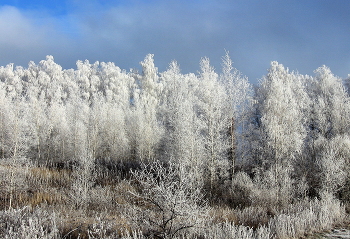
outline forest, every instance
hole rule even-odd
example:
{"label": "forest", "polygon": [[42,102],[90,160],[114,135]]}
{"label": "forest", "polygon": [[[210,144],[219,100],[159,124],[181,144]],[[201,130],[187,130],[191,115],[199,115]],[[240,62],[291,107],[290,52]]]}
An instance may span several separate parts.
{"label": "forest", "polygon": [[7,239],[27,238],[50,238],[59,239],[79,238],[132,239],[155,238],[172,239],[281,238],[299,238],[348,223],[350,207],[350,78],[342,79],[334,75],[328,67],[322,66],[315,70],[313,77],[292,71],[274,60],[257,85],[252,85],[242,73],[235,68],[228,52],[222,58],[222,68],[219,73],[212,67],[208,58],[201,58],[198,73],[182,74],[178,62],[172,61],[165,72],[159,72],[150,53],[140,63],[142,71],[121,69],[113,63],[77,61],[75,69],[64,69],[50,56],[36,64],[30,61],[27,68],[10,64],[0,67],[0,236]]}

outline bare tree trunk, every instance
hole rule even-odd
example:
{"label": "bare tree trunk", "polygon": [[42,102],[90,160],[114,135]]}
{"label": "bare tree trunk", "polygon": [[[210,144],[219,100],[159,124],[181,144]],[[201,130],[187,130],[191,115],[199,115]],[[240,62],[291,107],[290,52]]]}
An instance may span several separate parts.
{"label": "bare tree trunk", "polygon": [[229,130],[230,142],[229,157],[230,162],[231,160],[231,170],[230,175],[231,173],[231,179],[233,179],[234,175],[235,166],[236,148],[236,144],[235,127],[235,121],[233,116],[231,119]]}
{"label": "bare tree trunk", "polygon": [[15,137],[14,140],[14,146],[13,150],[12,161],[10,177],[10,194],[9,205],[9,209],[13,208],[12,207],[12,203],[14,196],[14,192],[15,188],[14,183],[14,171],[16,166],[17,156],[19,144],[20,132],[21,134],[19,127],[19,120],[16,116],[15,122],[14,129],[13,129]]}

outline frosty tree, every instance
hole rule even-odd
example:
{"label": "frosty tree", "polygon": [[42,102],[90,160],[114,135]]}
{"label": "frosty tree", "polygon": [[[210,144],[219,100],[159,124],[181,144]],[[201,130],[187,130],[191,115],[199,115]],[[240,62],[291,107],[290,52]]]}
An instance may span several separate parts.
{"label": "frosty tree", "polygon": [[[265,149],[266,159],[270,161],[268,164],[277,164],[290,165],[292,160],[296,158],[302,151],[303,141],[306,136],[306,133],[303,122],[304,114],[300,104],[303,99],[298,98],[299,91],[303,92],[304,90],[302,84],[295,75],[276,62],[272,62],[269,70],[267,76],[263,78],[257,95],[259,104],[258,107],[261,118],[261,137],[265,138],[266,147]],[[300,97],[306,97],[305,93]]]}
{"label": "frosty tree", "polygon": [[262,81],[257,92],[257,108],[259,116],[260,125],[259,129],[260,141],[263,145],[259,145],[260,155],[262,156],[261,161],[262,170],[269,170],[266,176],[274,180],[278,190],[276,193],[276,200],[283,204],[289,201],[293,193],[292,188],[291,173],[292,173],[294,161],[302,154],[304,141],[306,134],[304,119],[304,101],[308,100],[302,83],[295,73],[291,73],[282,65],[277,62],[272,62],[267,74]]}
{"label": "frosty tree", "polygon": [[253,92],[252,87],[247,78],[243,76],[237,69],[233,67],[233,63],[229,55],[229,52],[226,53],[222,60],[223,61],[222,66],[223,67],[222,72],[220,76],[220,81],[224,86],[226,91],[227,97],[227,110],[230,122],[228,124],[228,133],[230,136],[230,150],[229,154],[231,162],[231,174],[234,175],[235,164],[236,158],[243,158],[245,154],[245,141],[243,135],[246,134],[247,126],[248,114],[251,106],[252,100],[252,96]]}
{"label": "frosty tree", "polygon": [[153,55],[149,53],[145,58],[140,64],[141,64],[143,71],[142,75],[137,78],[139,88],[135,89],[134,94],[134,110],[132,118],[133,123],[132,130],[134,145],[136,152],[136,157],[142,161],[154,159],[158,145],[163,134],[163,130],[157,119],[159,108],[159,96],[162,90],[162,84],[159,82],[158,71],[154,64]]}
{"label": "frosty tree", "polygon": [[[340,78],[334,76],[328,67],[322,66],[315,71],[316,76],[310,82],[308,91],[312,101],[310,108],[309,119],[309,139],[307,143],[309,165],[312,166],[312,175],[310,175],[310,179],[314,187],[319,190],[324,190],[333,192],[345,183],[345,170],[344,165],[346,165],[348,156],[347,151],[344,151],[344,145],[348,145],[349,123],[348,118],[350,111],[348,94]],[[338,167],[331,167],[331,165],[338,165]],[[330,182],[335,183],[332,187]]]}
{"label": "frosty tree", "polygon": [[200,63],[201,71],[199,77],[200,80],[197,92],[198,98],[198,115],[202,122],[202,133],[205,146],[205,158],[208,169],[208,176],[211,188],[213,187],[215,182],[219,176],[225,176],[217,174],[222,170],[226,171],[228,167],[227,162],[227,153],[230,147],[230,138],[227,133],[231,123],[229,116],[226,111],[226,103],[228,99],[225,89],[219,82],[218,74],[214,70],[208,58],[203,58]]}
{"label": "frosty tree", "polygon": [[182,169],[186,169],[184,173],[192,175],[192,183],[198,186],[202,184],[203,173],[204,147],[203,141],[201,135],[201,121],[196,113],[196,105],[197,99],[195,92],[198,86],[198,79],[194,74],[186,75],[182,75],[179,67],[176,62],[172,62],[169,66],[169,69],[161,75],[164,86],[164,92],[163,119],[166,131],[166,138],[164,139],[166,147],[165,152],[165,156],[173,159],[184,166]]}

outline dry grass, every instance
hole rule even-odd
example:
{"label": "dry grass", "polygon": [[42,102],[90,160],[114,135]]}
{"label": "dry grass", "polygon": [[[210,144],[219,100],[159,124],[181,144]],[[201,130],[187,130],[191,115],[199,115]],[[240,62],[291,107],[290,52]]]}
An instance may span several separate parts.
{"label": "dry grass", "polygon": [[[0,165],[0,209],[9,209],[9,201],[12,197],[12,207],[22,208],[26,206],[41,213],[46,212],[48,216],[53,211],[57,216],[57,226],[58,234],[64,239],[87,238],[119,238],[126,233],[132,233],[137,227],[132,219],[126,216],[132,205],[138,207],[145,212],[151,207],[143,201],[136,197],[133,198],[131,192],[137,193],[141,189],[139,185],[131,181],[118,178],[112,178],[108,175],[95,181],[89,189],[89,194],[86,208],[80,209],[73,207],[71,194],[74,174],[71,170],[36,167]],[[211,207],[209,211],[209,219],[205,224],[208,229],[200,228],[205,231],[204,235],[199,231],[195,231],[193,235],[203,236],[203,238],[229,238],[231,234],[235,238],[266,238],[265,236],[275,235],[279,238],[307,235],[304,233],[314,227],[318,230],[322,230],[342,221],[342,215],[343,207],[331,198],[320,201],[312,201],[307,200],[303,203],[291,205],[283,210],[274,210],[270,208],[256,205],[243,208],[233,208],[223,205]],[[38,218],[38,224],[42,223]],[[20,232],[21,225],[18,229]]]}
{"label": "dry grass", "polygon": [[232,209],[227,207],[214,207],[213,209],[212,207],[209,213],[209,214],[212,219],[214,223],[225,223],[225,222],[237,224],[238,223],[238,219],[235,210]]}
{"label": "dry grass", "polygon": [[223,206],[217,206],[210,209],[210,215],[212,219],[214,224],[221,223],[232,223],[236,225],[242,225],[247,226],[251,228],[257,228],[261,226],[267,226],[270,219],[274,217],[275,213],[277,213],[262,207],[257,207],[253,206],[242,209],[237,208],[235,209]]}
{"label": "dry grass", "polygon": [[257,228],[261,226],[265,226],[269,224],[270,219],[274,217],[277,213],[275,210],[273,210],[259,206],[250,206],[252,207],[248,207],[241,210],[236,210],[236,213],[238,224],[241,225],[247,226],[253,228]]}
{"label": "dry grass", "polygon": [[126,219],[117,212],[114,214],[111,212],[98,213],[98,211],[88,217],[85,212],[86,211],[76,210],[74,211],[70,211],[62,220],[62,224],[60,228],[60,231],[64,238],[70,239],[81,238],[79,239],[96,238],[102,238],[117,234],[119,237],[123,232],[127,231],[131,232],[132,230],[131,226],[127,219]]}
{"label": "dry grass", "polygon": [[4,209],[9,208],[11,199],[11,206],[16,208],[26,206],[34,207],[43,204],[51,205],[64,204],[67,200],[66,191],[70,186],[71,181],[70,172],[67,170],[57,170],[40,167],[23,166],[19,165],[15,166],[2,162],[0,165],[0,177],[1,181],[0,186],[0,209]]}
{"label": "dry grass", "polygon": [[[46,208],[51,206],[59,216],[61,215],[59,226],[60,233],[65,239],[73,238],[98,238],[101,236],[107,236],[116,233],[120,236],[122,232],[128,231],[132,231],[129,221],[121,215],[122,211],[119,205],[124,205],[128,203],[125,197],[128,191],[133,191],[134,189],[130,183],[117,179],[109,180],[107,177],[103,179],[103,183],[97,182],[89,191],[89,202],[86,210],[79,210],[72,207],[70,195],[71,187],[74,179],[72,170],[66,169],[58,169],[42,167],[23,167],[19,166],[13,167],[7,164],[4,165],[0,164],[0,176],[2,180],[0,183],[1,196],[0,197],[0,210],[8,209],[10,198],[12,198],[12,207],[21,208],[28,206],[31,208]],[[9,176],[12,171],[12,177]],[[13,186],[9,187],[10,183]]]}
{"label": "dry grass", "polygon": [[23,196],[22,201],[33,207],[37,206],[41,204],[53,205],[62,204],[66,203],[67,199],[67,197],[59,192],[52,192],[54,191],[49,192],[41,191],[36,191],[38,192],[30,193],[28,198],[28,194]]}
{"label": "dry grass", "polygon": [[[34,207],[39,206],[42,204],[49,205],[57,205],[64,204],[67,200],[66,196],[65,195],[60,193],[61,192],[53,191],[50,192],[46,191],[34,191],[30,190],[26,191],[16,190],[12,195],[12,207],[17,208],[23,207],[26,206]],[[10,199],[11,196],[9,192],[7,192],[1,195],[1,203],[0,208],[1,206],[2,210],[8,208]]]}
{"label": "dry grass", "polygon": [[29,170],[28,179],[32,186],[46,186],[51,187],[66,188],[70,186],[72,181],[72,172],[71,170],[63,169],[55,170],[57,169],[51,169],[43,167],[36,167]]}

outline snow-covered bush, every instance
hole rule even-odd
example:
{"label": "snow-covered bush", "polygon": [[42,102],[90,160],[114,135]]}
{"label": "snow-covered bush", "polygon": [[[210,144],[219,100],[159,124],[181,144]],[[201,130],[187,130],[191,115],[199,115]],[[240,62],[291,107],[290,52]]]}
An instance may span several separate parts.
{"label": "snow-covered bush", "polygon": [[177,165],[171,162],[167,165],[163,165],[161,162],[157,161],[148,165],[142,165],[142,170],[133,172],[133,176],[138,186],[138,191],[129,192],[130,196],[129,200],[132,205],[129,209],[129,218],[147,234],[155,236],[159,238],[175,238],[177,235],[194,230],[201,225],[208,219],[208,210],[201,193],[201,188],[192,188],[189,178],[185,175],[181,175],[179,169],[182,165]]}
{"label": "snow-covered bush", "polygon": [[44,209],[24,207],[20,209],[12,209],[4,211],[0,211],[0,237],[8,239],[56,239],[60,238],[59,231],[57,223],[58,219],[55,213],[50,213]]}

